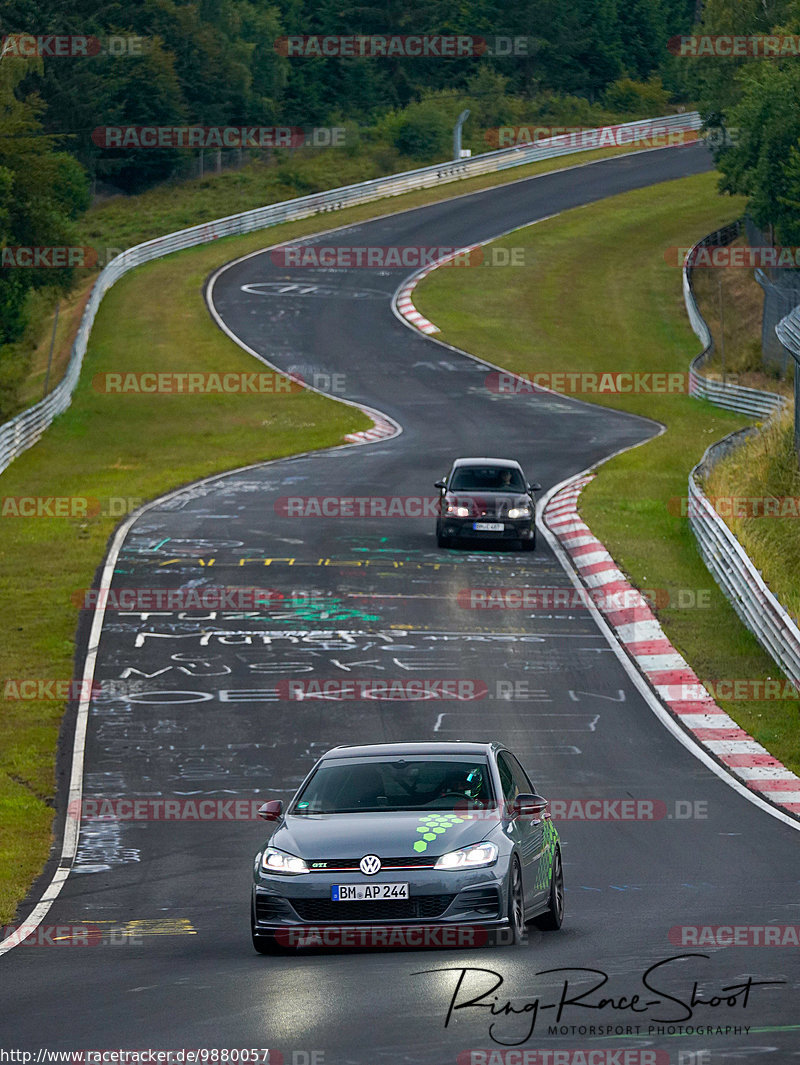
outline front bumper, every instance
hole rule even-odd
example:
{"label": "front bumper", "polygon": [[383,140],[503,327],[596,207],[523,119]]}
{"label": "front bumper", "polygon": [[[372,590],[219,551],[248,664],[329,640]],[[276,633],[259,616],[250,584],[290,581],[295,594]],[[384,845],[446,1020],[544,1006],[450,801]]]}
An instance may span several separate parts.
{"label": "front bumper", "polygon": [[380,874],[370,882],[409,882],[409,899],[335,902],[330,898],[333,884],[365,884],[365,879],[359,873],[303,874],[293,877],[259,876],[253,887],[253,909],[256,931],[266,933],[281,928],[304,926],[413,925],[458,923],[502,926],[507,923],[506,882],[501,870],[494,866],[486,870],[441,873],[430,870],[410,876],[398,870]]}
{"label": "front bumper", "polygon": [[[441,518],[441,529],[444,536],[454,538],[490,540],[531,540],[534,536],[534,522],[529,518],[513,520],[506,518],[487,518],[483,519],[467,518],[454,518],[450,516]],[[504,526],[503,531],[495,531],[477,530],[473,527],[476,522],[499,524]]]}

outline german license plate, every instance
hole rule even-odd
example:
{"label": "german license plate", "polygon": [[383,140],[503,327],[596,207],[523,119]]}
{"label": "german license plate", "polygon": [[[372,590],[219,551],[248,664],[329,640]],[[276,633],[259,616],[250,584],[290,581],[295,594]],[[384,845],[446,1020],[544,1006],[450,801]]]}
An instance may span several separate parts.
{"label": "german license plate", "polygon": [[498,523],[476,522],[473,526],[474,531],[489,532],[504,532],[504,523]]}
{"label": "german license plate", "polygon": [[331,890],[331,901],[351,901],[405,899],[409,897],[409,883],[378,883],[376,884],[362,884],[332,885]]}

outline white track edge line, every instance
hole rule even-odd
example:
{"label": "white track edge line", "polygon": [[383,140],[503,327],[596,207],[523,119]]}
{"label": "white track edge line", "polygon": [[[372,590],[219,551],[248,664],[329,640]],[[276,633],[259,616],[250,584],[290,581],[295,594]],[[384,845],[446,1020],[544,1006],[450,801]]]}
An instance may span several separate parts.
{"label": "white track edge line", "polygon": [[[77,800],[79,810],[82,797],[83,769],[89,700],[82,689],[76,720],[67,810],[62,841],[61,862],[69,861],[69,867],[60,864],[38,902],[28,916],[6,940],[0,942],[0,956],[8,952],[33,933],[44,918],[66,882],[76,852],[80,823],[79,814],[74,825],[70,823],[71,804]],[[476,195],[494,189],[590,166],[625,156],[668,150],[664,148],[652,148],[637,152],[618,154],[504,182],[443,199],[327,229],[289,241],[278,242],[230,261],[215,271],[203,289],[207,307],[222,331],[240,347],[283,375],[291,377],[241,341],[221,321],[211,298],[214,282],[224,270],[270,249],[331,233],[449,201]],[[189,488],[238,473],[272,464],[307,456],[317,455],[342,448],[365,446],[379,442],[365,440],[307,452],[302,452],[248,465],[200,479],[166,493],[135,511],[117,531],[103,569],[100,590],[107,589],[106,576],[112,563],[115,568],[121,544],[117,538],[126,536],[132,524],[149,509]],[[84,662],[83,689],[88,681],[90,691],[97,651],[97,642],[105,610],[105,597],[97,597],[86,656]],[[403,432],[402,426],[394,419],[384,413],[346,399],[335,397],[301,381],[305,388],[361,410],[371,416],[377,414],[395,427],[397,431],[383,440],[394,439]],[[394,310],[394,296],[391,301],[392,311],[410,328],[414,328]],[[491,364],[465,352],[459,352],[486,365]],[[426,337],[455,351],[459,350],[432,337]],[[74,845],[70,856],[68,845],[71,841]]]}
{"label": "white track edge line", "polygon": [[[32,934],[44,918],[66,882],[76,855],[80,828],[84,757],[90,700],[100,636],[105,613],[106,596],[97,596],[84,663],[83,677],[75,727],[67,804],[59,865],[40,899],[31,912],[0,945],[0,957],[17,946]],[[117,529],[103,567],[99,590],[104,591],[109,588],[121,547],[132,525],[149,510],[178,495],[199,485],[250,470],[303,457],[309,457],[346,448],[369,446],[380,441],[363,439],[312,451],[300,452],[214,474],[169,491],[139,508]],[[304,382],[299,382],[305,388],[362,411],[374,419],[381,419],[395,428],[395,433],[380,438],[381,443],[395,438],[403,432],[401,425],[392,417],[371,407],[338,397],[334,397]],[[207,299],[209,310],[220,328],[239,346],[279,373],[296,380],[238,339],[222,322],[211,302]],[[240,260],[235,260],[216,271],[205,288],[209,294],[213,283],[222,271]]]}

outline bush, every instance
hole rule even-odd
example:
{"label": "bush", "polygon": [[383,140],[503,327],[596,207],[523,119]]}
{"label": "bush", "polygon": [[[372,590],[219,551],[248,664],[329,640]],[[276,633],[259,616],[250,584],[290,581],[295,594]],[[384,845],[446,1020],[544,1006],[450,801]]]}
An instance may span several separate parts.
{"label": "bush", "polygon": [[669,108],[669,94],[663,85],[660,77],[655,76],[646,82],[639,82],[627,77],[618,79],[607,88],[603,97],[606,106],[611,110],[648,117],[655,117],[665,114]]}
{"label": "bush", "polygon": [[440,94],[411,104],[387,117],[382,124],[391,143],[401,155],[415,159],[433,162],[451,156],[452,131],[461,108],[457,100],[449,94]]}

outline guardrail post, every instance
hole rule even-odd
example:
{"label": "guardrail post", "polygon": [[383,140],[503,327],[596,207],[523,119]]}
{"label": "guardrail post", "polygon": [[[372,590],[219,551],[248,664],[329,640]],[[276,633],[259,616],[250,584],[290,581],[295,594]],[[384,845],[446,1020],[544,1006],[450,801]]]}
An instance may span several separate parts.
{"label": "guardrail post", "polygon": [[462,128],[463,124],[470,114],[470,109],[465,109],[460,114],[456,122],[453,133],[453,158],[457,163],[461,158],[462,136]]}

